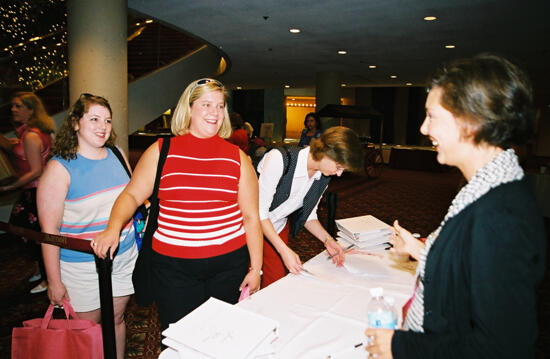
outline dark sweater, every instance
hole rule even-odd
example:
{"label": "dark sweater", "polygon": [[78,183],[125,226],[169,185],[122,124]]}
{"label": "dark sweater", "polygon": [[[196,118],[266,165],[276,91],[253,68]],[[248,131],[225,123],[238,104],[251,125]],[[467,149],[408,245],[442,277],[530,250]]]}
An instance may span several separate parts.
{"label": "dark sweater", "polygon": [[536,288],[544,276],[545,266],[545,237],[543,221],[525,179],[501,185],[484,195],[446,223],[431,249],[427,259],[424,279],[424,334],[410,331],[396,331],[392,340],[392,351],[394,359],[409,358],[500,358],[533,358],[535,341],[537,336],[536,301]]}

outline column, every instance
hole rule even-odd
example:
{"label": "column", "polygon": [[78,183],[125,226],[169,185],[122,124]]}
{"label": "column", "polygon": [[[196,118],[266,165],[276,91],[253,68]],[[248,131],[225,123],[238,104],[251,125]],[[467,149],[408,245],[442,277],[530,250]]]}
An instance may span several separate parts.
{"label": "column", "polygon": [[70,103],[73,104],[81,93],[89,93],[105,97],[110,103],[113,113],[112,124],[117,136],[117,143],[128,154],[128,117],[127,76],[127,0],[67,0],[69,86],[69,93]]}
{"label": "column", "polygon": [[[316,111],[320,111],[326,104],[340,104],[341,90],[341,74],[338,72],[327,71],[325,72],[320,72],[316,73]],[[330,127],[339,125],[339,119],[333,118],[322,118],[321,122],[324,130]]]}

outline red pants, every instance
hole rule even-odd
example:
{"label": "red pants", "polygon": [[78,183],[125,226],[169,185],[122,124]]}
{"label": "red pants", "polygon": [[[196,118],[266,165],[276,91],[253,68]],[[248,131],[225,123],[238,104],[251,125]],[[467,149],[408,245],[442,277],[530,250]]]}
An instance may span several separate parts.
{"label": "red pants", "polygon": [[[264,288],[274,282],[282,278],[287,274],[287,270],[280,256],[271,243],[264,237],[263,254],[263,274],[261,284],[261,288]],[[288,220],[286,225],[279,235],[286,245],[288,244],[289,232],[289,225]]]}

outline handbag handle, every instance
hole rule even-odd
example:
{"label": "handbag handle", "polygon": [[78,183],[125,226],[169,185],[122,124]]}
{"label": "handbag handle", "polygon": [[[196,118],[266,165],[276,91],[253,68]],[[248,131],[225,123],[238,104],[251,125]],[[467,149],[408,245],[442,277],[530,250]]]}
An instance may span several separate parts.
{"label": "handbag handle", "polygon": [[[69,326],[69,322],[68,321],[71,317],[74,319],[79,319],[76,313],[73,308],[70,304],[70,302],[65,299],[63,301],[63,309],[64,309],[67,320],[67,326]],[[50,304],[44,317],[42,320],[41,327],[43,329],[47,329],[48,326],[53,314],[53,311],[55,307],[54,305]]]}

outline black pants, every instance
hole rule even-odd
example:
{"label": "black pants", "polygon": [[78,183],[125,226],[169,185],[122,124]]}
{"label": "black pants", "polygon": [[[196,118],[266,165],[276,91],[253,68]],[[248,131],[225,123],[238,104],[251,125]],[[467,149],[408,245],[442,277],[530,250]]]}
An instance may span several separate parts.
{"label": "black pants", "polygon": [[165,256],[153,251],[152,256],[152,274],[154,295],[158,310],[161,324],[161,331],[167,328],[169,324],[177,321],[199,306],[211,297],[233,304],[237,302],[240,294],[239,287],[248,271],[249,257],[246,245],[232,252],[219,256],[200,259],[184,259]]}

